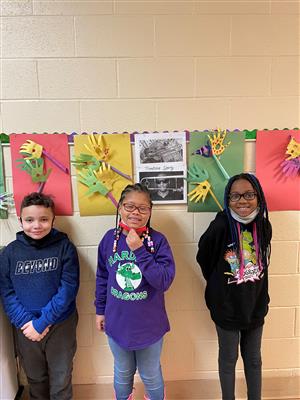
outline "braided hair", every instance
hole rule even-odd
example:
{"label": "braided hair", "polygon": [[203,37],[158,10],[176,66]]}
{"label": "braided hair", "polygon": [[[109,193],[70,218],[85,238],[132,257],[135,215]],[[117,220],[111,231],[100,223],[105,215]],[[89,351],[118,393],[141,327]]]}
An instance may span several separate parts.
{"label": "braided hair", "polygon": [[255,221],[257,226],[258,248],[259,246],[258,253],[259,257],[264,267],[268,266],[270,262],[271,246],[270,242],[272,233],[271,226],[269,219],[266,200],[259,180],[253,175],[249,173],[241,173],[230,178],[225,188],[224,197],[224,209],[228,219],[231,233],[232,242],[236,244],[236,249],[239,255],[240,251],[240,243],[236,223],[231,215],[229,207],[229,196],[231,189],[233,183],[238,180],[247,180],[251,184],[257,195],[259,211]]}
{"label": "braided hair", "polygon": [[[126,186],[123,190],[120,197],[118,204],[116,215],[116,219],[114,235],[115,239],[114,238],[113,252],[115,253],[117,249],[117,246],[120,234],[122,231],[122,227],[120,226],[120,222],[121,218],[119,213],[119,209],[123,203],[127,195],[133,192],[144,193],[148,198],[150,204],[150,208],[152,208],[153,202],[152,204],[151,194],[146,186],[140,183],[131,184]],[[152,254],[154,251],[154,247],[153,242],[150,235],[150,229],[151,231],[150,223],[151,215],[148,220],[146,225],[147,229],[145,235],[143,232],[143,238],[147,239],[146,241],[147,245],[146,246]]]}

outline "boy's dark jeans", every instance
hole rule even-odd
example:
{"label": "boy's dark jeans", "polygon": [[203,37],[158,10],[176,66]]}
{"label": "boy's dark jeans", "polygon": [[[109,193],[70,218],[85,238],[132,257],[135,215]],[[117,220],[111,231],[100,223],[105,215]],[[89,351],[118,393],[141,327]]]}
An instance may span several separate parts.
{"label": "boy's dark jeans", "polygon": [[72,400],[72,378],[73,360],[76,350],[76,328],[78,321],[78,315],[76,310],[69,318],[61,323],[52,326],[48,334],[39,342],[34,342],[26,338],[20,329],[15,329],[16,344],[18,356],[26,374],[30,389],[30,400]]}
{"label": "boy's dark jeans", "polygon": [[261,400],[261,387],[262,375],[261,370],[262,366],[261,353],[261,342],[263,329],[263,325],[255,329],[245,330],[226,330],[216,326],[218,336],[219,348],[219,356],[218,360],[219,366],[219,374],[222,391],[222,400],[231,400],[235,399],[235,368],[238,356],[239,343],[244,366],[245,376],[247,384],[247,396],[248,400]]}

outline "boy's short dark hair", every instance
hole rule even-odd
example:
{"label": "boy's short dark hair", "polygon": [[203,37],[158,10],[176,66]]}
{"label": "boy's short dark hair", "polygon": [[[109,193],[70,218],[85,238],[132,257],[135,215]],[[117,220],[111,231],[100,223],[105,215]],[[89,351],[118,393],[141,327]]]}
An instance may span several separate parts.
{"label": "boy's short dark hair", "polygon": [[54,202],[51,197],[51,196],[36,192],[33,192],[24,197],[21,203],[20,212],[22,212],[23,208],[28,207],[33,205],[42,206],[46,208],[51,208],[52,211],[55,216],[55,206]]}

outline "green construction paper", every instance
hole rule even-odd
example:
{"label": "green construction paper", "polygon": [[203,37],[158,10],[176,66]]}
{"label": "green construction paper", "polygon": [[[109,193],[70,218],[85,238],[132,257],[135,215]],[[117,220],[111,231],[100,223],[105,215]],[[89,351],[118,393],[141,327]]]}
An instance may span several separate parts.
{"label": "green construction paper", "polygon": [[89,196],[95,193],[98,193],[104,196],[105,196],[109,193],[109,189],[101,182],[100,182],[94,174],[92,168],[88,168],[85,172],[79,172],[78,175],[80,177],[79,181],[88,187],[88,191],[84,195]]}
{"label": "green construction paper", "polygon": [[94,156],[82,153],[81,152],[79,156],[74,156],[74,158],[75,159],[71,160],[71,163],[76,169],[81,170],[88,168],[92,170],[97,170],[101,167],[102,163],[101,161],[97,160]]}
{"label": "green construction paper", "polygon": [[256,137],[257,129],[253,129],[255,130],[246,130],[242,131],[245,133],[245,139],[249,140],[250,139],[256,139]]}
{"label": "green construction paper", "polygon": [[[4,193],[5,191],[5,186],[4,173],[3,160],[2,149],[1,140],[0,143],[0,193]],[[8,217],[8,212],[5,210],[0,209],[0,219],[7,219]]]}
{"label": "green construction paper", "polygon": [[33,182],[35,183],[46,182],[51,172],[51,168],[49,168],[44,174],[44,160],[41,156],[41,158],[31,159],[24,159],[26,158],[18,159],[15,161],[19,163],[17,167],[26,172],[31,176]]}
{"label": "green construction paper", "polygon": [[0,136],[0,142],[3,143],[9,143],[9,136],[7,134],[1,133]]}
{"label": "green construction paper", "polygon": [[[212,190],[221,205],[223,206],[224,189],[228,181],[223,175],[213,157],[206,157],[196,154],[192,154],[198,149],[207,144],[209,132],[191,132],[188,156],[188,169],[193,165],[197,165],[197,167],[203,170],[206,170],[208,174],[208,181],[211,185]],[[243,172],[244,164],[244,146],[245,136],[244,132],[227,132],[224,142],[225,145],[231,141],[219,158],[220,162],[230,177],[231,176]],[[202,201],[196,203],[190,201],[188,196],[188,212],[211,212],[220,210],[220,209],[209,192],[203,204]],[[188,194],[198,185],[188,183]]]}

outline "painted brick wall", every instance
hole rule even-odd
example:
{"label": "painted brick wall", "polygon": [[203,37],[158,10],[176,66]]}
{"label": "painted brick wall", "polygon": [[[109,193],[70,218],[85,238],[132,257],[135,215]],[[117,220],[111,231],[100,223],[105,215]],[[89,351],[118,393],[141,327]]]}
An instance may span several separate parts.
{"label": "painted brick wall", "polygon": [[[136,131],[225,128],[293,128],[299,125],[299,1],[244,1],[87,1],[1,1],[1,132],[11,132]],[[155,206],[153,225],[166,234],[173,248],[177,263],[177,278],[167,294],[167,305],[173,330],[166,337],[163,358],[165,377],[170,380],[217,377],[217,347],[215,331],[203,301],[204,281],[195,262],[197,240],[215,214],[210,213],[188,214],[185,206]],[[274,232],[270,282],[271,306],[263,340],[264,376],[293,376],[299,374],[299,318],[299,255],[300,229],[299,212],[272,212],[271,217]],[[78,303],[80,315],[78,334],[79,345],[76,357],[74,383],[112,382],[112,359],[104,336],[95,332],[93,300],[97,245],[104,232],[114,224],[114,216],[79,217],[75,181],[73,176],[75,216],[57,218],[57,227],[67,232],[77,246],[81,260],[81,284]],[[12,213],[7,220],[0,220],[0,246],[9,243],[19,228],[16,216]],[[255,171],[255,143],[247,142],[245,171]],[[9,147],[3,148],[8,189],[12,189]]]}

